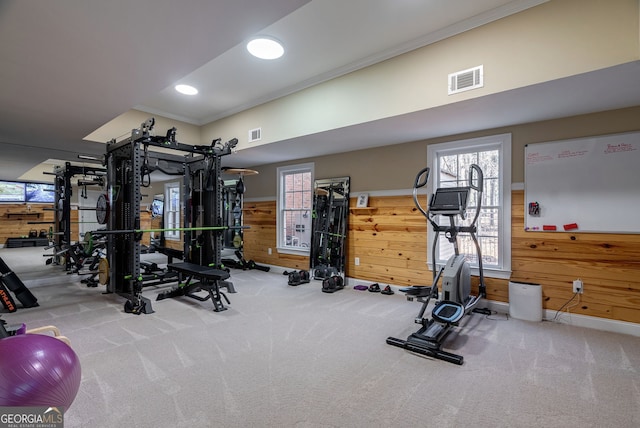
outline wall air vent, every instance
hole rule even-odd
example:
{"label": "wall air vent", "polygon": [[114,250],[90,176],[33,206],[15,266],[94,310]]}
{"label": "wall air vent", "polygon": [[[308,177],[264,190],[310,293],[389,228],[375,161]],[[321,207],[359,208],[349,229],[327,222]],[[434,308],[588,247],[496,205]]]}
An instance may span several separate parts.
{"label": "wall air vent", "polygon": [[253,142],[261,140],[261,128],[254,128],[256,129],[249,130],[248,133],[248,142]]}
{"label": "wall air vent", "polygon": [[448,77],[448,94],[450,95],[461,92],[482,87],[483,87],[483,66],[481,65],[476,67],[450,74]]}

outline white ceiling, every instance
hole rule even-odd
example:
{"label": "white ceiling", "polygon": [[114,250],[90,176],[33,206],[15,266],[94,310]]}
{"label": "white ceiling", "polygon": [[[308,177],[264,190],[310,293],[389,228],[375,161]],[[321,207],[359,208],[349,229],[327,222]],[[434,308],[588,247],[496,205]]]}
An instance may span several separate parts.
{"label": "white ceiling", "polygon": [[[267,2],[259,0],[112,0],[100,2],[65,0],[38,3],[37,7],[27,0],[0,1],[0,147],[1,157],[0,179],[14,179],[46,159],[75,160],[78,153],[102,155],[105,143],[86,141],[82,138],[131,108],[201,125],[484,24],[535,5],[546,0],[271,0]],[[640,104],[640,69],[638,63],[631,64],[416,113],[322,133],[245,150],[232,155],[233,166],[249,166],[389,144]],[[257,33],[281,39],[287,51],[284,57],[271,63],[248,56],[243,43]],[[175,83],[190,83],[201,91],[196,97],[184,97],[172,90]],[[601,90],[602,82],[607,82],[607,91]],[[325,144],[312,144],[321,139]]]}
{"label": "white ceiling", "polygon": [[286,55],[279,60],[270,62],[255,58],[247,53],[244,43],[238,45],[181,79],[179,83],[191,84],[200,90],[199,96],[191,98],[180,95],[171,87],[149,97],[137,108],[145,111],[169,114],[174,118],[198,125],[202,125],[284,95],[378,62],[519,11],[542,1],[482,0],[433,0],[429,1],[407,0],[314,0],[259,32],[278,39],[285,45]]}

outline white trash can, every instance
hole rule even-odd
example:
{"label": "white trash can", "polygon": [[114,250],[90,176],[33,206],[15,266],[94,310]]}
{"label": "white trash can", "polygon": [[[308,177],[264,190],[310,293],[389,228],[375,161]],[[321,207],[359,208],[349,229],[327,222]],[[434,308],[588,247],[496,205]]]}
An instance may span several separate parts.
{"label": "white trash can", "polygon": [[538,284],[519,282],[515,282],[509,281],[509,313],[512,318],[529,321],[539,322],[543,319],[542,296],[542,287]]}

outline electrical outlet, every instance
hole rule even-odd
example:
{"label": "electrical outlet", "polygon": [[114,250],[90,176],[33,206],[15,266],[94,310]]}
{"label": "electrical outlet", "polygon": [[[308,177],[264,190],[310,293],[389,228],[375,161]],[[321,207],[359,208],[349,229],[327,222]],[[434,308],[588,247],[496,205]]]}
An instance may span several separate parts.
{"label": "electrical outlet", "polygon": [[359,257],[355,257],[354,263],[357,267],[358,266],[360,265],[360,261]]}
{"label": "electrical outlet", "polygon": [[272,255],[272,248],[268,248],[268,255]]}
{"label": "electrical outlet", "polygon": [[584,289],[583,288],[583,284],[582,280],[578,279],[573,281],[573,292],[576,293],[583,294]]}

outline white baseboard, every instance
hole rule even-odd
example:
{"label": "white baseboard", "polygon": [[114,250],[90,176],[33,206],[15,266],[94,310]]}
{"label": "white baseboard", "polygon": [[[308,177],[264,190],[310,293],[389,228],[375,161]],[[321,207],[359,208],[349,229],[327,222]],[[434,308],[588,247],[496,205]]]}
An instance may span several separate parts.
{"label": "white baseboard", "polygon": [[[640,324],[576,314],[571,314],[563,313],[560,321],[554,321],[579,327],[630,335],[640,337]],[[505,302],[486,300],[481,306],[500,313],[509,313],[509,304]],[[556,315],[556,311],[552,310],[544,310],[544,316],[543,320],[552,321]],[[360,280],[353,278],[347,278],[347,284],[354,283],[360,283],[364,285],[369,285],[374,282]],[[396,291],[401,287],[390,285]]]}
{"label": "white baseboard", "polygon": [[[640,337],[640,324],[576,314],[563,313],[559,321],[554,321],[561,323],[570,325],[598,330],[630,335]],[[501,313],[509,313],[509,303],[498,301],[486,300],[482,306],[494,311]],[[345,277],[345,286],[351,286],[360,284],[368,286],[376,282],[349,277]],[[552,310],[543,310],[543,321],[552,321],[556,315],[556,311]],[[293,271],[294,269],[271,265],[266,265],[271,267],[271,272],[278,273],[282,273],[286,271]],[[398,292],[400,288],[404,288],[404,286],[398,286],[389,284],[394,291]]]}
{"label": "white baseboard", "polygon": [[[557,311],[548,309],[543,311],[543,321],[556,322],[581,327],[604,331],[630,335],[640,337],[640,324],[622,321],[563,312],[558,321],[554,321]],[[494,301],[487,301],[489,309],[507,313],[509,312],[509,304],[504,302]]]}
{"label": "white baseboard", "polygon": [[[551,310],[544,310],[544,316],[543,321],[556,322],[581,327],[604,331],[630,335],[640,337],[640,324],[628,322],[575,314],[571,314],[563,313],[559,321],[553,321],[557,311]],[[502,313],[509,313],[509,304],[504,302],[487,300],[485,306],[491,310]]]}
{"label": "white baseboard", "polygon": [[[570,314],[564,313],[560,322],[576,326],[617,333],[630,335],[640,337],[640,324],[636,323],[608,319],[588,316],[577,314]],[[545,320],[553,320],[557,311],[549,310],[545,310]]]}

